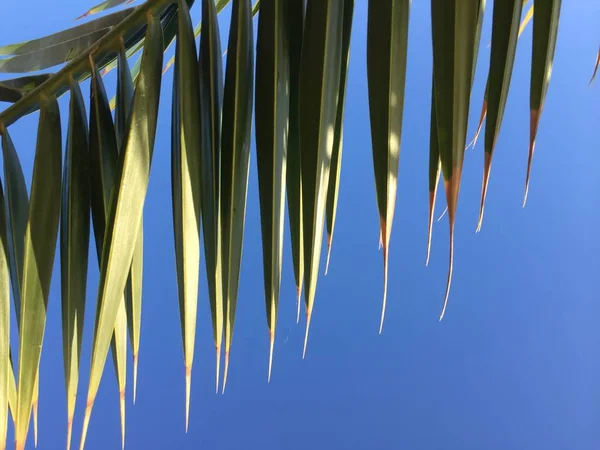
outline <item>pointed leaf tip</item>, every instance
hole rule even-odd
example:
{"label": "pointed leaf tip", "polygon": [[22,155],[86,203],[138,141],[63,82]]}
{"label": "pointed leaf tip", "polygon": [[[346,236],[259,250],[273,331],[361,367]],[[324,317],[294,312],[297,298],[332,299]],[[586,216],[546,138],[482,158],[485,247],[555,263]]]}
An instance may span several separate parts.
{"label": "pointed leaf tip", "polygon": [[274,349],[274,333],[270,332],[269,356],[268,373],[268,383],[270,383],[272,370],[273,355]]}
{"label": "pointed leaf tip", "polygon": [[221,394],[223,395],[225,391],[227,382],[229,365],[229,352],[226,351],[225,354],[224,372],[223,379],[223,384]]}

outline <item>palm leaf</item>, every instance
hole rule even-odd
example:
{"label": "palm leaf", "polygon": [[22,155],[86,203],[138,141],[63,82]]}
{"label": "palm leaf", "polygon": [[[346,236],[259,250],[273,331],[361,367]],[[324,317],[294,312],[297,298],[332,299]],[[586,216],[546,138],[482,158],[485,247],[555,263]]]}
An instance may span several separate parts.
{"label": "palm leaf", "polygon": [[98,4],[91,8],[83,14],[74,20],[78,20],[107,10],[113,8],[120,6],[121,5],[131,3],[136,0],[106,0]]}
{"label": "palm leaf", "polygon": [[24,449],[28,429],[30,415],[38,378],[38,370],[45,325],[48,298],[60,211],[61,171],[61,148],[60,115],[56,98],[41,98],[41,104],[38,137],[33,173],[32,185],[24,243],[21,300],[19,364],[18,379],[17,416],[15,438],[17,450]]}
{"label": "palm leaf", "polygon": [[185,405],[186,431],[188,427],[191,389],[191,376],[194,352],[198,293],[200,254],[200,222],[201,218],[200,201],[200,132],[199,128],[200,102],[196,46],[189,11],[185,2],[180,1],[179,5],[178,27],[173,87],[171,162],[172,197],[178,293],[183,346],[186,387]]}
{"label": "palm leaf", "polygon": [[6,231],[6,218],[4,196],[4,192],[0,183],[0,449],[4,450],[6,446],[6,440],[8,425],[9,393],[9,380],[12,375],[12,368],[10,362],[10,280],[8,254],[8,239]]}
{"label": "palm leaf", "polygon": [[149,13],[142,67],[137,82],[127,129],[117,165],[114,188],[112,192],[102,253],[98,298],[99,308],[93,342],[91,367],[86,410],[80,448],[84,447],[90,416],[104,366],[120,303],[125,287],[135,248],[135,243],[141,219],[154,143],[161,78],[160,73],[162,62],[163,39],[159,19]]}
{"label": "palm leaf", "polygon": [[533,37],[530,94],[530,138],[523,207],[527,200],[533,155],[539,122],[552,71],[561,7],[561,0],[543,0],[537,2],[533,23]]}
{"label": "palm leaf", "polygon": [[254,70],[252,8],[250,0],[233,0],[232,15],[229,38],[223,102],[223,117],[221,137],[221,196],[223,291],[224,309],[225,365],[223,380],[223,392],[226,385],[235,318],[242,253],[249,169],[252,111],[253,80]]}
{"label": "palm leaf", "polygon": [[[131,343],[133,362],[133,400],[135,404],[137,381],[138,355],[140,339],[142,294],[143,258],[143,219],[142,219],[136,241],[136,246],[125,291],[125,302],[126,314],[121,315],[126,317]],[[118,57],[118,70],[117,97],[115,113],[115,132],[118,144],[122,145],[127,124],[126,122],[130,112],[133,95],[133,82],[126,56],[125,47],[121,46]]]}
{"label": "palm leaf", "polygon": [[484,173],[482,187],[481,202],[477,230],[480,231],[482,222],[493,153],[501,125],[509,90],[517,44],[519,23],[521,15],[522,4],[521,0],[505,0],[507,1],[494,3],[492,39],[489,74],[486,101],[488,118],[486,124],[484,164]]}
{"label": "palm leaf", "polygon": [[266,311],[270,340],[268,379],[270,378],[277,318],[282,265],[286,171],[287,135],[289,120],[289,51],[286,38],[285,6],[283,0],[263,0],[258,22],[256,66],[255,119],[256,146],[261,224]]}
{"label": "palm leaf", "polygon": [[298,115],[299,111],[299,80],[304,21],[305,5],[305,0],[288,0],[287,9],[287,30],[288,36],[290,77],[289,82],[289,122],[287,148],[286,189],[294,275],[297,293],[297,311],[296,322],[299,323],[302,284],[304,277],[303,234],[301,162],[300,151],[300,139]]}
{"label": "palm leaf", "polygon": [[224,316],[223,311],[221,250],[220,195],[221,186],[220,177],[220,158],[221,109],[223,94],[221,46],[215,6],[212,0],[202,0],[202,27],[204,31],[201,36],[199,63],[200,92],[201,164],[201,203],[206,265],[213,332],[216,351],[216,389],[218,392],[221,348]]}
{"label": "palm leaf", "polygon": [[327,193],[326,212],[327,243],[328,247],[325,274],[328,272],[337,208],[341,167],[344,113],[346,82],[350,52],[350,42],[353,16],[354,6],[354,0],[346,0],[344,7],[343,32],[342,41],[342,55],[340,75],[340,80],[333,145],[331,167],[331,171]]}
{"label": "palm leaf", "polygon": [[106,29],[112,27],[121,22],[130,15],[134,8],[129,8],[74,27],[43,37],[28,41],[7,45],[0,47],[0,56],[19,56],[41,51],[43,50],[53,52],[53,49],[62,44],[70,43],[75,44],[86,36]]}
{"label": "palm leaf", "polygon": [[408,0],[397,1],[391,0],[370,0],[367,36],[367,70],[369,93],[369,106],[376,191],[383,248],[384,270],[384,280],[383,303],[380,326],[381,333],[385,315],[387,291],[389,247],[396,200],[398,168],[400,152],[406,69],[408,29],[410,4]]}
{"label": "palm leaf", "polygon": [[312,31],[306,34],[303,41],[299,85],[299,120],[301,143],[302,196],[303,208],[303,228],[305,288],[305,297],[307,312],[307,320],[304,349],[305,354],[316,291],[325,218],[325,205],[329,176],[333,142],[330,137],[335,126],[337,99],[339,90],[342,44],[343,10],[345,3],[341,0],[326,2],[318,0],[309,0],[307,4],[305,29]]}
{"label": "palm leaf", "polygon": [[437,120],[439,150],[447,202],[450,227],[450,259],[447,286],[440,321],[444,314],[449,294],[452,276],[454,247],[454,226],[466,138],[470,96],[479,38],[484,1],[480,0],[432,0],[433,71],[434,75],[436,116]]}
{"label": "palm leaf", "polygon": [[79,379],[79,368],[85,309],[85,300],[88,260],[90,217],[89,177],[88,172],[89,159],[87,118],[81,91],[77,82],[73,81],[71,88],[71,95],[69,111],[69,121],[63,179],[60,231],[62,322],[64,364],[67,400],[67,449],[70,449],[72,426]]}

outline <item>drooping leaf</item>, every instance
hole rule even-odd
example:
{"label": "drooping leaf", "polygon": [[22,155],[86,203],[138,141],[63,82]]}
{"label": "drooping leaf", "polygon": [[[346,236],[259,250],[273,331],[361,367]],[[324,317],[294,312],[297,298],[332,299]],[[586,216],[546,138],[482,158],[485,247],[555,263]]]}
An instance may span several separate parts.
{"label": "drooping leaf", "polygon": [[263,0],[258,22],[256,59],[255,128],[263,259],[264,283],[267,321],[270,337],[270,346],[268,376],[270,380],[280,290],[283,244],[286,174],[287,137],[289,121],[290,64],[284,0]]}
{"label": "drooping leaf", "polygon": [[305,9],[305,0],[288,0],[287,9],[287,31],[288,35],[290,76],[289,83],[289,125],[287,147],[286,187],[293,267],[297,293],[297,311],[296,322],[299,323],[302,285],[304,277],[303,234],[301,162],[300,152],[299,111],[299,80]]}
{"label": "drooping leaf", "polygon": [[305,28],[311,32],[306,33],[303,41],[299,85],[299,119],[300,131],[302,183],[305,296],[307,315],[307,323],[304,350],[305,354],[316,291],[325,218],[325,205],[329,178],[340,76],[344,0],[335,0],[324,2],[317,0],[309,0],[307,4]]}
{"label": "drooping leaf", "polygon": [[136,0],[106,0],[91,8],[83,14],[74,20],[78,20],[107,10],[111,8],[117,7],[123,4],[127,4],[131,3]]}
{"label": "drooping leaf", "polygon": [[[102,80],[94,66],[91,85],[90,146],[90,152],[91,208],[96,245],[97,258],[100,266],[106,226],[107,215],[110,207],[110,196],[113,188],[118,156],[118,148],[115,130],[107,103],[105,90]],[[114,326],[114,333],[111,339],[111,348],[119,392],[119,398],[122,437],[124,441],[124,431],[125,409],[124,400],[126,373],[126,316],[124,308],[124,297],[118,307],[116,322]],[[98,324],[98,318],[102,304],[98,303],[96,307],[96,329]]]}
{"label": "drooping leaf", "polygon": [[90,417],[105,362],[119,307],[125,287],[134,252],[137,235],[141,221],[154,143],[160,90],[163,43],[162,31],[159,19],[154,16],[149,15],[141,70],[137,82],[123,145],[120,151],[106,224],[106,229],[102,252],[98,298],[99,308],[93,342],[89,387],[81,443],[83,449]]}
{"label": "drooping leaf", "polygon": [[24,448],[28,430],[33,398],[38,378],[39,363],[46,319],[46,313],[60,212],[61,182],[61,141],[60,114],[56,98],[42,98],[32,185],[24,243],[21,300],[19,362],[18,375],[17,419],[15,433],[16,449],[20,450]]}
{"label": "drooping leaf", "polygon": [[369,0],[369,7],[367,37],[367,70],[369,94],[369,105],[375,182],[383,248],[384,270],[384,281],[383,304],[379,333],[381,333],[385,314],[387,291],[389,247],[396,200],[398,168],[400,151],[406,70],[408,30],[410,2],[406,0]]}
{"label": "drooping leaf", "polygon": [[119,304],[114,327],[114,332],[111,341],[111,349],[119,393],[119,401],[122,449],[124,449],[125,437],[125,399],[126,381],[127,359],[127,317],[125,307],[125,299],[123,298]]}
{"label": "drooping leaf", "polygon": [[200,85],[201,169],[201,203],[206,267],[213,332],[216,350],[216,388],[218,392],[220,361],[224,314],[223,308],[222,283],[221,226],[220,197],[221,187],[220,176],[221,108],[223,95],[222,64],[221,48],[218,23],[215,6],[213,0],[202,0],[202,33],[200,41],[199,69]]}
{"label": "drooping leaf", "polygon": [[33,40],[7,45],[0,47],[0,56],[16,56],[23,55],[44,50],[53,51],[52,49],[62,44],[69,42],[76,44],[78,40],[96,32],[109,28],[119,23],[127,17],[136,8],[130,8],[97,19],[56,33]]}
{"label": "drooping leaf", "polygon": [[16,384],[13,366],[12,359],[12,354],[9,348],[9,363],[8,396],[8,400],[9,408],[13,424],[16,423],[17,403],[17,393]]}
{"label": "drooping leaf", "polygon": [[[219,14],[231,0],[215,0],[216,13]],[[164,66],[162,74],[164,75],[170,67],[174,65],[175,59],[175,55],[173,55],[167,62]],[[200,22],[195,26],[194,31],[194,35],[196,39],[199,35],[200,37],[202,26],[202,21],[198,21]],[[165,42],[167,45],[166,50],[169,48],[173,41],[168,41],[166,32],[165,34]],[[257,6],[261,0],[257,0],[255,7],[257,10],[255,13],[253,8],[253,16],[255,15],[258,10],[258,9]],[[134,74],[135,72],[135,66],[134,68]]]}
{"label": "drooping leaf", "polygon": [[430,257],[434,213],[438,187],[441,171],[441,166],[439,150],[437,118],[436,112],[434,79],[432,78],[431,110],[430,129],[430,142],[429,165],[429,205],[428,228],[427,252],[425,265],[428,265]]}
{"label": "drooping leaf", "polygon": [[191,378],[195,341],[200,259],[200,222],[201,218],[200,199],[201,150],[200,145],[200,96],[196,46],[189,11],[185,2],[180,0],[173,89],[171,144],[171,172],[173,219],[179,304],[186,384],[185,403],[185,423],[188,430],[191,387]]}
{"label": "drooping leaf", "polygon": [[500,2],[494,2],[491,53],[487,90],[487,115],[485,141],[484,168],[480,209],[477,231],[481,229],[482,222],[493,153],[501,126],[509,90],[516,51],[518,36],[519,21],[521,16],[522,0],[507,0]]}
{"label": "drooping leaf", "polygon": [[4,192],[0,182],[0,449],[4,450],[6,447],[6,440],[8,425],[9,395],[9,380],[12,376],[12,368],[10,362],[10,280],[8,250],[8,237],[6,231],[6,216],[5,209]]}
{"label": "drooping leaf", "polygon": [[553,67],[553,62],[558,31],[561,5],[561,0],[537,0],[533,21],[533,37],[530,94],[530,138],[523,207],[527,201],[531,169],[538,127]]}
{"label": "drooping leaf", "polygon": [[599,48],[595,64],[594,70],[592,74],[592,76],[589,82],[589,84],[590,86],[593,82],[596,76],[598,69],[600,65],[600,48]]}
{"label": "drooping leaf", "polygon": [[331,248],[336,217],[342,154],[344,111],[347,73],[350,53],[350,42],[353,16],[354,6],[354,0],[345,0],[344,7],[342,46],[342,54],[340,76],[340,81],[337,106],[330,176],[327,193],[326,212],[327,243],[328,247],[325,274],[327,274],[330,260]]}
{"label": "drooping leaf", "polygon": [[72,426],[79,380],[79,368],[85,311],[90,223],[89,168],[88,129],[85,107],[79,84],[75,81],[71,81],[71,96],[69,110],[69,121],[63,179],[60,231],[62,331],[64,365],[67,401],[67,449],[70,449]]}
{"label": "drooping leaf", "polygon": [[19,159],[7,129],[3,131],[2,137],[3,159],[6,192],[5,199],[5,210],[7,214],[7,232],[9,243],[8,247],[10,267],[11,284],[17,324],[20,328],[21,306],[21,288],[23,265],[25,231],[27,223],[29,200],[25,180]]}
{"label": "drooping leaf", "polygon": [[[488,95],[489,79],[489,75],[487,80],[486,85],[482,107],[479,120],[477,129],[475,134],[473,138],[467,146],[467,148],[471,147],[474,149],[481,131],[483,127],[483,122],[487,114],[487,103]],[[531,20],[534,10],[534,5],[532,4],[525,15],[523,19],[519,28],[518,34],[518,38],[520,38],[524,30]],[[527,2],[526,0],[522,4],[524,7]]]}
{"label": "drooping leaf", "polygon": [[225,347],[225,367],[223,381],[223,392],[226,386],[230,353],[232,342],[241,263],[249,170],[254,72],[254,50],[251,0],[233,0],[232,15],[229,38],[223,102],[223,113],[221,137],[221,194],[223,273],[224,325]]}
{"label": "drooping leaf", "polygon": [[476,50],[479,46],[479,39],[482,16],[485,0],[432,0],[433,73],[434,77],[436,115],[438,130],[438,143],[450,224],[450,257],[448,278],[444,304],[440,318],[443,318],[449,294],[452,276],[454,247],[453,242],[455,217],[465,148],[470,96],[476,58]]}
{"label": "drooping leaf", "polygon": [[[136,397],[138,358],[141,324],[142,288],[143,264],[143,219],[142,219],[136,241],[136,246],[125,291],[125,301],[126,315],[132,351],[133,363],[133,398],[134,404]],[[118,77],[115,116],[115,131],[117,139],[117,147],[123,145],[123,140],[131,107],[134,89],[131,74],[127,60],[125,48],[121,46],[118,57]]]}

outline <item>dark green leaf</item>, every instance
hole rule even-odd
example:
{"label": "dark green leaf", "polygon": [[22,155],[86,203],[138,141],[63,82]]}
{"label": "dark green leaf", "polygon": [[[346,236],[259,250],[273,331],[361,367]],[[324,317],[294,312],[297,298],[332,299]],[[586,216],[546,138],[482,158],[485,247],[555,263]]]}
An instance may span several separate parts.
{"label": "dark green leaf", "polygon": [[300,155],[299,108],[299,81],[305,7],[305,0],[288,0],[287,11],[288,18],[287,23],[287,31],[288,35],[290,76],[289,85],[290,92],[289,101],[289,126],[287,148],[287,155],[286,186],[292,255],[294,274],[297,291],[297,314],[296,321],[299,322],[301,299],[301,293],[304,274],[302,200],[301,159]]}
{"label": "dark green leaf", "polygon": [[60,230],[61,276],[61,299],[64,367],[67,399],[67,448],[70,448],[72,426],[79,379],[79,368],[85,309],[90,223],[90,201],[88,133],[86,112],[79,84],[75,81],[71,81],[71,94],[63,182]]}
{"label": "dark green leaf", "polygon": [[222,237],[223,297],[225,304],[224,328],[225,340],[225,368],[223,382],[223,392],[226,386],[229,357],[233,335],[241,263],[248,180],[251,132],[254,64],[254,51],[251,0],[233,0],[232,15],[230,28],[223,103],[223,112],[221,152],[221,193]]}
{"label": "dark green leaf", "polygon": [[444,314],[449,294],[452,276],[454,247],[453,242],[455,217],[465,148],[471,88],[478,45],[484,0],[432,0],[432,20],[433,62],[436,114],[438,129],[438,144],[447,202],[450,227],[450,260],[446,292],[440,321]]}
{"label": "dark green leaf", "polygon": [[528,193],[531,168],[539,122],[552,72],[559,23],[561,4],[561,0],[537,0],[535,4],[535,12],[533,20],[533,37],[530,94],[530,140],[523,206],[526,204]]}
{"label": "dark green leaf", "polygon": [[327,274],[330,260],[332,242],[336,216],[341,168],[343,132],[344,111],[347,73],[350,53],[350,43],[354,5],[354,0],[345,0],[344,7],[343,32],[342,41],[342,55],[340,75],[340,81],[337,106],[330,176],[327,193],[326,212],[326,224],[328,240],[328,250],[326,264],[325,274]]}
{"label": "dark green leaf", "polygon": [[201,203],[206,265],[213,331],[216,350],[216,388],[218,391],[220,360],[224,314],[223,310],[221,252],[220,193],[221,188],[220,177],[221,108],[223,95],[222,58],[218,23],[215,6],[213,0],[202,0],[202,33],[200,41],[199,71],[200,83],[200,117],[201,139]]}
{"label": "dark green leaf", "polygon": [[320,0],[309,0],[307,6],[305,29],[310,30],[303,39],[299,86],[299,115],[301,155],[303,218],[305,297],[307,312],[307,323],[304,349],[305,353],[317,284],[325,218],[325,204],[329,177],[340,75],[342,44],[343,10],[344,0],[333,0],[325,3]]}
{"label": "dark green leaf", "polygon": [[375,181],[384,259],[384,281],[383,304],[379,332],[381,333],[385,315],[387,292],[389,247],[396,200],[397,182],[401,140],[407,53],[409,13],[410,5],[409,0],[369,0],[369,9],[367,39],[367,69],[369,93],[369,104]]}
{"label": "dark green leaf", "polygon": [[522,0],[505,0],[501,2],[494,2],[492,38],[490,62],[486,101],[487,109],[487,115],[485,141],[484,168],[480,209],[477,231],[481,229],[488,183],[493,153],[498,135],[500,130],[511,80],[518,37],[518,33],[522,7]]}
{"label": "dark green leaf", "polygon": [[270,336],[269,378],[271,369],[281,277],[284,223],[286,170],[287,135],[289,120],[289,94],[290,90],[288,37],[286,29],[285,2],[281,0],[262,0],[261,12],[259,16],[257,36],[255,128],[262,240],[264,281],[267,320]]}

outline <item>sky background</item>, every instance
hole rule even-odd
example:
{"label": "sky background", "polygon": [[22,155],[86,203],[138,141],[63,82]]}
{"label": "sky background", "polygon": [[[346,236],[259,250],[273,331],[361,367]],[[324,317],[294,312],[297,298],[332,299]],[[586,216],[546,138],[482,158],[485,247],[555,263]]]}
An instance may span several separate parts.
{"label": "sky background", "polygon": [[[255,147],[253,139],[242,270],[230,371],[225,396],[214,392],[214,354],[204,261],[202,257],[190,424],[189,433],[184,432],[184,374],[175,272],[170,185],[170,123],[172,70],[164,77],[155,151],[144,216],[145,234],[142,328],[137,403],[132,405],[131,361],[128,372],[126,448],[134,449],[251,449],[275,450],[314,448],[367,449],[597,449],[600,444],[600,303],[598,299],[600,260],[600,179],[593,168],[600,166],[600,83],[588,88],[599,41],[600,2],[593,0],[564,1],[553,73],[540,126],[527,208],[522,207],[529,129],[529,80],[532,29],[529,25],[519,42],[512,85],[495,155],[482,232],[475,235],[483,162],[483,140],[466,153],[457,220],[454,280],[445,320],[438,322],[446,282],[448,243],[447,218],[435,224],[430,265],[424,267],[427,231],[431,53],[430,1],[414,0],[411,10],[405,109],[396,213],[391,243],[388,307],[383,335],[378,335],[383,275],[371,155],[366,72],[367,0],[356,0],[346,106],[343,161],[337,222],[328,276],[320,276],[306,360],[301,359],[304,323],[295,324],[296,299],[287,222],[278,329],[272,380],[267,384],[268,336],[265,314]],[[60,316],[60,283],[57,248],[41,367],[39,417],[39,449],[64,449],[66,420]],[[94,4],[88,0],[30,1],[4,0],[1,45],[42,36],[74,25],[73,20]],[[108,358],[85,447],[91,449],[120,449],[118,395],[112,361]],[[95,258],[90,258],[85,334],[73,442],[78,446],[85,403],[98,274]],[[492,3],[488,3],[471,105],[470,140],[477,125],[488,67]],[[29,115],[9,128],[30,183],[38,114]],[[225,49],[231,7],[220,14],[222,45]],[[68,97],[60,99],[63,127],[66,131]],[[114,94],[114,75],[108,77],[108,91]],[[200,9],[198,0],[192,12],[197,21]],[[81,85],[88,103],[89,83]],[[444,209],[441,195],[436,215]],[[33,448],[31,428],[27,448]]]}

